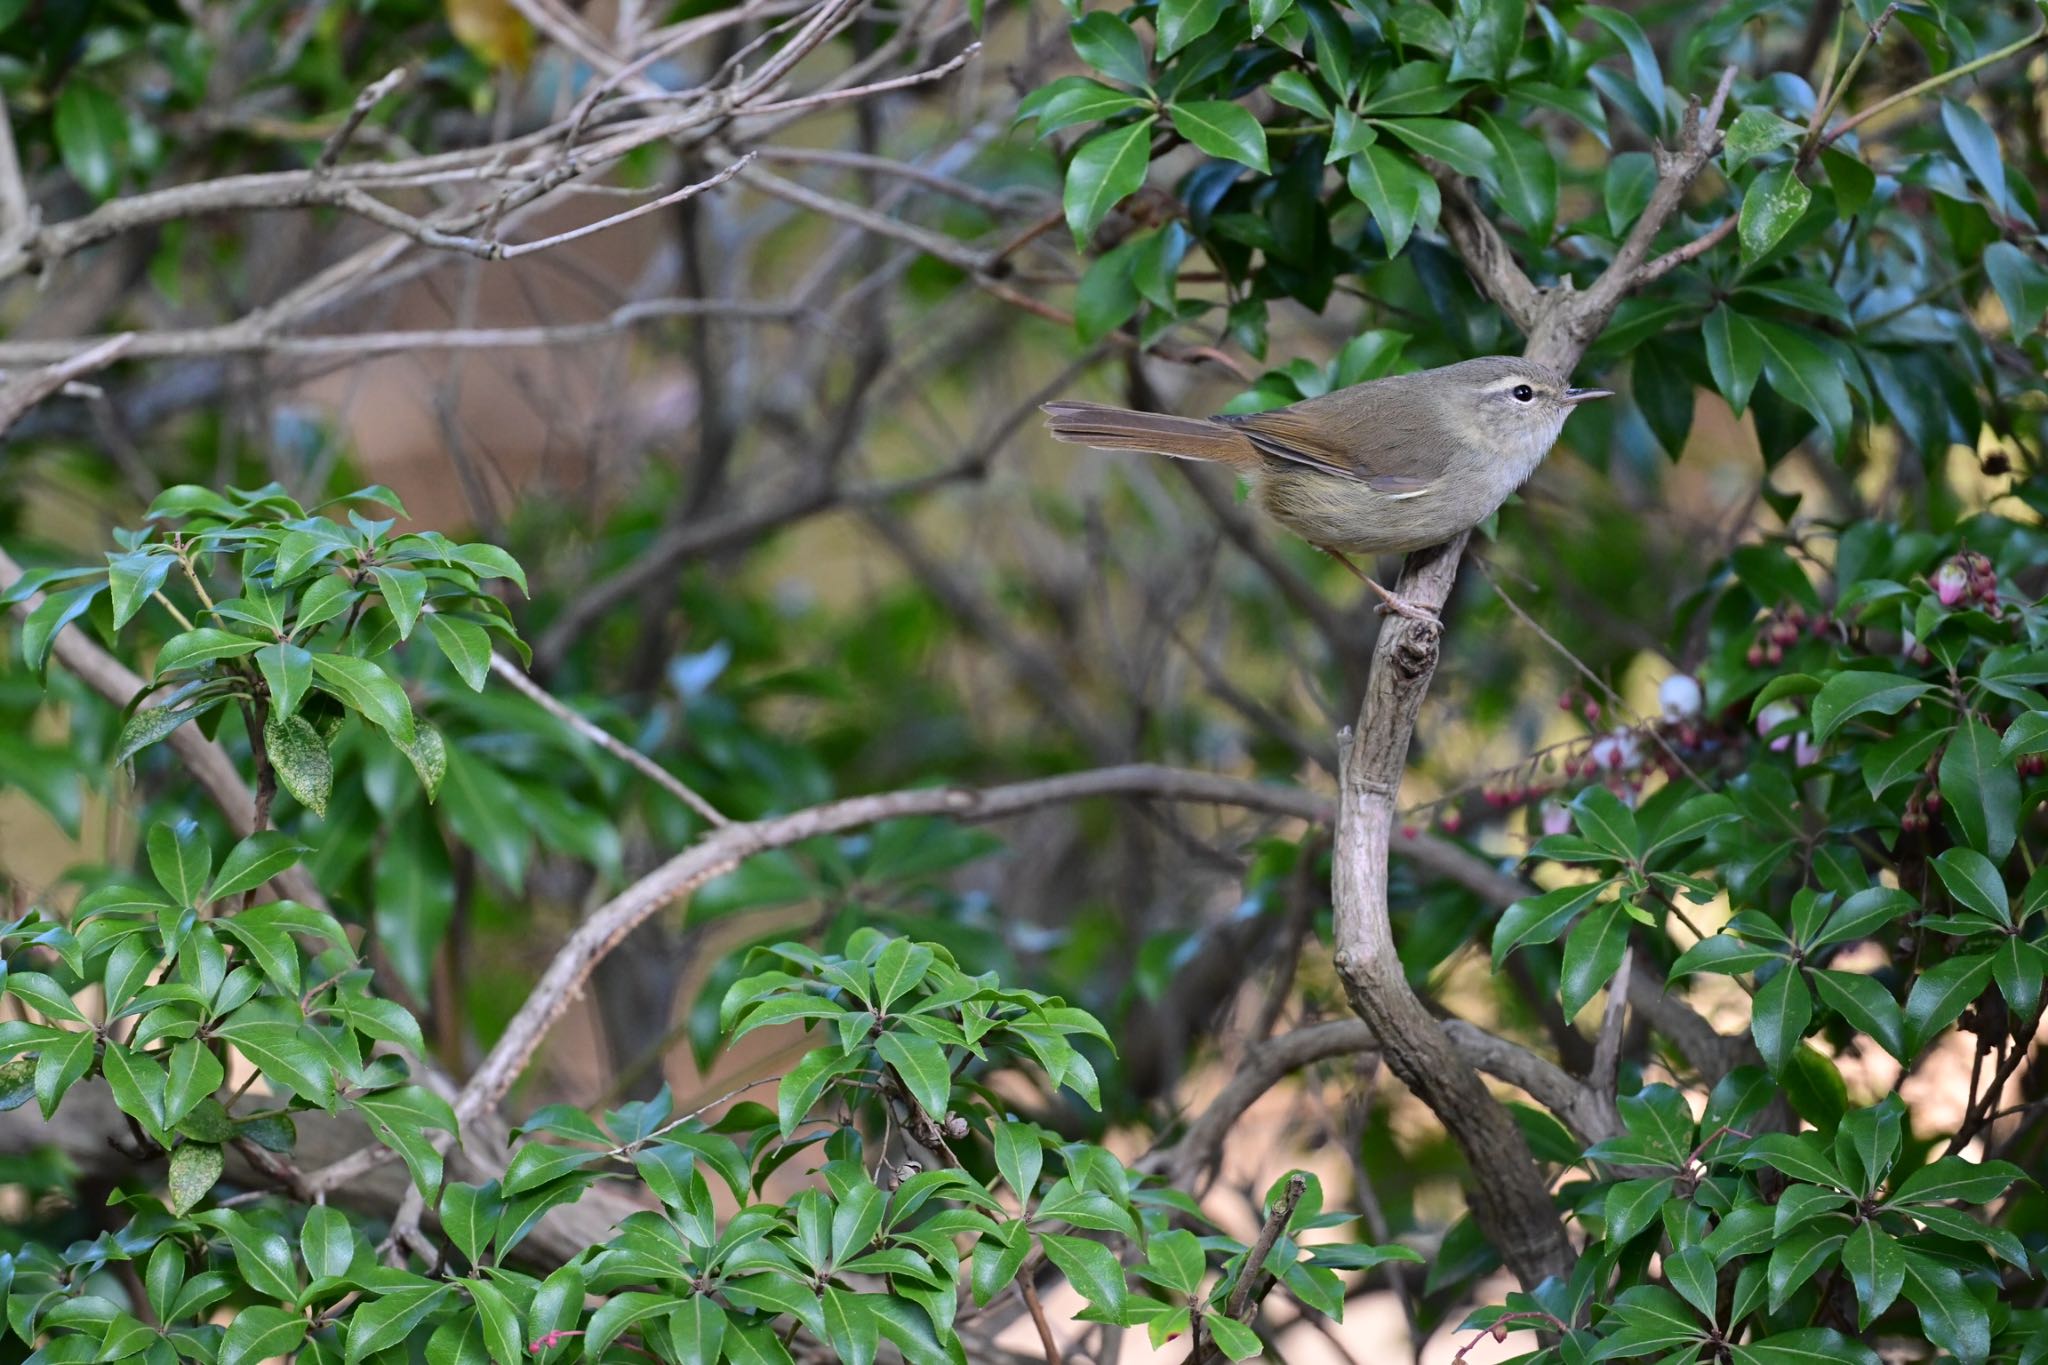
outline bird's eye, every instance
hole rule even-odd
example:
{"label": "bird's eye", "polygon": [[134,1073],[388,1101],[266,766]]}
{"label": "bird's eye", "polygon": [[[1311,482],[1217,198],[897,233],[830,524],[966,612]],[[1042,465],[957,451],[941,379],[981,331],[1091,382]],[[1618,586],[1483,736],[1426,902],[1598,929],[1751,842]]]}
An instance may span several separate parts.
{"label": "bird's eye", "polygon": [[1533,401],[1534,394],[1533,390],[1529,385],[1523,384],[1515,387],[1512,391],[1512,396],[1517,402],[1526,403]]}

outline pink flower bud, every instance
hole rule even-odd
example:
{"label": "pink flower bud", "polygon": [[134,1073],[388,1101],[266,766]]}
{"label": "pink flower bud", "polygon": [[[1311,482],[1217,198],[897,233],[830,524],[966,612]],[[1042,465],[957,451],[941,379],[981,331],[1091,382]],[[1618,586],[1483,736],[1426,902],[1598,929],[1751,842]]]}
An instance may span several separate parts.
{"label": "pink flower bud", "polygon": [[1968,593],[1971,587],[1970,575],[1961,564],[1952,559],[1944,563],[1937,572],[1934,579],[1934,585],[1937,595],[1944,606],[1953,607]]}
{"label": "pink flower bud", "polygon": [[1560,835],[1569,833],[1572,827],[1572,814],[1568,807],[1555,802],[1549,802],[1542,808],[1541,827],[1545,835]]}
{"label": "pink flower bud", "polygon": [[1794,760],[1797,766],[1806,767],[1818,762],[1822,751],[1812,740],[1809,732],[1801,731],[1794,738]]}

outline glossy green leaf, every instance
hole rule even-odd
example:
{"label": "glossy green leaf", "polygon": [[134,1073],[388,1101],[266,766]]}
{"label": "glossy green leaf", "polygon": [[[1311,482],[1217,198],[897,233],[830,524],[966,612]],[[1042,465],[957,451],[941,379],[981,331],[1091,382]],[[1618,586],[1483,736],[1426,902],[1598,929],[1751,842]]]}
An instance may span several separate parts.
{"label": "glossy green leaf", "polygon": [[1263,174],[1269,171],[1265,130],[1251,113],[1233,102],[1221,100],[1178,101],[1169,105],[1167,111],[1171,124],[1184,138],[1209,154],[1239,162]]}
{"label": "glossy green leaf", "polygon": [[1069,165],[1064,194],[1065,216],[1077,242],[1084,244],[1116,204],[1143,185],[1149,163],[1149,142],[1154,116],[1148,116],[1133,123],[1099,133],[1079,147]]}

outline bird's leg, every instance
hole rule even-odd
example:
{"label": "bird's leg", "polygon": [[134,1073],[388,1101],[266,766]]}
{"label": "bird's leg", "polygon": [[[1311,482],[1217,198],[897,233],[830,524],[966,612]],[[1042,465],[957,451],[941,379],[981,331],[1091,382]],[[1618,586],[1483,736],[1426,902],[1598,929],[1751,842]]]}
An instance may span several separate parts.
{"label": "bird's leg", "polygon": [[1387,589],[1365,573],[1344,553],[1330,546],[1318,545],[1317,548],[1334,558],[1382,600],[1375,609],[1381,615],[1396,614],[1415,621],[1436,625],[1441,625],[1440,616],[1428,609],[1408,601]]}

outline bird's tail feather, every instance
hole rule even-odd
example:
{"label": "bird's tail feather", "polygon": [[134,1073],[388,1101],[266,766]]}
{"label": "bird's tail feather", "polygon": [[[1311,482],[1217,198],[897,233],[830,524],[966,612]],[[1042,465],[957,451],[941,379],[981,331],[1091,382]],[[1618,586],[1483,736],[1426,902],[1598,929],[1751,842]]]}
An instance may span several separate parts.
{"label": "bird's tail feather", "polygon": [[1242,435],[1205,419],[1141,412],[1081,401],[1055,401],[1042,406],[1048,417],[1047,430],[1056,440],[1108,450],[1139,450],[1181,458],[1241,465],[1257,460],[1257,453]]}

